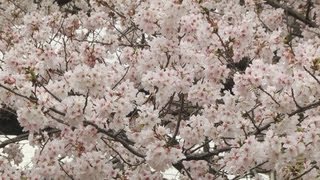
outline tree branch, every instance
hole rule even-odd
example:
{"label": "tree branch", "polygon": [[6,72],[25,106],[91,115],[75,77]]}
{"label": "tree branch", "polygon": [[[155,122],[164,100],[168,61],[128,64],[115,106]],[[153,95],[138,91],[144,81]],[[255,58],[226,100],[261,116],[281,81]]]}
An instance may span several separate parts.
{"label": "tree branch", "polygon": [[175,131],[171,139],[168,143],[168,144],[172,144],[175,140],[180,128],[180,124],[182,119],[182,117],[184,106],[184,94],[180,93],[182,94],[179,94],[180,100],[181,100],[180,109],[178,117],[178,120]]}
{"label": "tree branch", "polygon": [[215,151],[209,152],[199,153],[187,155],[185,159],[182,159],[187,161],[196,160],[203,160],[207,158],[211,157],[215,155],[218,155],[223,152],[229,151],[233,148],[231,147],[224,147],[224,148],[213,150]]}
{"label": "tree branch", "polygon": [[305,171],[301,174],[291,179],[292,180],[296,180],[301,179],[301,177],[305,175],[311,171],[315,168],[317,168],[317,166],[316,165],[312,166],[312,167]]}
{"label": "tree branch", "polygon": [[[26,133],[22,134],[13,138],[3,141],[0,145],[0,148],[4,148],[6,146],[10,144],[19,142],[25,140],[27,140],[29,135],[29,133]],[[49,134],[53,134],[61,131],[58,129],[51,129],[53,130],[49,130],[48,133]]]}
{"label": "tree branch", "polygon": [[315,108],[319,106],[320,106],[320,99],[319,101],[312,103],[306,106],[300,108],[296,110],[291,113],[288,114],[289,118],[290,117],[298,113],[304,112],[304,111]]}
{"label": "tree branch", "polygon": [[274,0],[265,0],[266,4],[267,4],[275,8],[279,8],[283,9],[291,16],[299,20],[305,24],[311,26],[309,27],[317,28],[320,26],[318,25],[314,22],[308,19],[308,18],[301,14],[296,11],[288,6],[284,4],[280,4],[280,3]]}
{"label": "tree branch", "polygon": [[147,156],[143,154],[134,149],[127,141],[114,135],[111,131],[108,131],[99,127],[99,126],[89,121],[83,121],[84,125],[90,125],[97,129],[98,131],[99,132],[104,134],[112,138],[116,141],[120,143],[128,150],[135,155],[141,158],[145,158]]}

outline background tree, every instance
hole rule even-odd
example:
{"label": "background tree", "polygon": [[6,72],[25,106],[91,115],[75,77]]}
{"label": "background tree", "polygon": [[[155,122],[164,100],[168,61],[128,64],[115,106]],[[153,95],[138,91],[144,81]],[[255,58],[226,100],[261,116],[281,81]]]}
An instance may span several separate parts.
{"label": "background tree", "polygon": [[[0,100],[9,115],[1,116],[1,130],[4,135],[19,134],[16,138],[5,140],[0,145],[3,151],[0,161],[1,178],[24,179],[34,178],[87,179],[162,179],[162,172],[170,168],[178,169],[180,179],[225,179],[231,174],[235,180],[247,176],[260,178],[259,173],[273,173],[274,177],[280,179],[316,179],[319,175],[319,113],[320,99],[319,60],[320,56],[319,23],[320,2],[311,0],[298,1],[254,0],[199,0],[142,1],[126,0],[75,0],[71,1],[53,0],[26,1],[0,0],[0,49],[1,53],[0,74]],[[21,164],[23,155],[18,141],[26,140],[37,149],[28,168],[15,165]]]}

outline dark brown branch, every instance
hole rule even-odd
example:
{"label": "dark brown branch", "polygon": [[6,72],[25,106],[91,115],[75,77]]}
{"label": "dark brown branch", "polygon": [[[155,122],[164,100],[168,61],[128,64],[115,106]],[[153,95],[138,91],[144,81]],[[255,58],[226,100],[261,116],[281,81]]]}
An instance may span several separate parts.
{"label": "dark brown branch", "polygon": [[10,144],[19,142],[25,140],[27,140],[29,135],[29,133],[25,133],[23,134],[22,134],[14,138],[9,139],[4,141],[0,144],[0,148],[4,148],[6,146]]}
{"label": "dark brown branch", "polygon": [[311,0],[307,0],[306,8],[307,8],[305,17],[306,17],[307,20],[310,20],[310,13],[313,6],[313,4]]}
{"label": "dark brown branch", "polygon": [[117,150],[107,143],[107,142],[103,137],[99,138],[111,149],[116,153],[123,162],[130,166],[138,166],[145,162],[145,160],[144,160],[141,162],[137,164],[132,164],[125,160],[122,156]]}
{"label": "dark brown branch", "polygon": [[1,84],[0,83],[0,87],[1,87],[14,94],[18,96],[26,99],[30,101],[31,102],[35,102],[33,103],[37,102],[37,99],[35,98],[28,97],[24,95],[20,94],[9,88]]}
{"label": "dark brown branch", "polygon": [[[252,116],[247,112],[244,113],[244,114],[247,118],[248,116],[248,118],[259,133],[260,130],[259,127],[256,125],[254,121],[255,121],[254,118],[254,116]],[[253,111],[252,112],[253,114]]]}
{"label": "dark brown branch", "polygon": [[[190,155],[191,154],[202,148],[207,145],[209,145],[209,143],[213,140],[210,140],[203,143],[203,144],[196,148],[190,151]],[[188,150],[185,151],[188,152]],[[192,145],[192,147],[193,147],[193,146]]]}
{"label": "dark brown branch", "polygon": [[[315,102],[303,107],[299,108],[296,110],[288,114],[286,114],[290,117],[291,117],[299,113],[305,112],[306,111],[310,109],[316,108],[316,107],[320,106],[320,100],[316,102]],[[275,122],[271,122],[267,124],[262,127],[258,128],[260,129],[249,133],[249,135],[256,135],[263,131],[264,130],[268,129],[271,125],[272,124],[276,122],[274,121]]]}
{"label": "dark brown branch", "polygon": [[62,112],[54,108],[50,108],[48,109],[60,115],[65,116],[65,113]]}
{"label": "dark brown branch", "polygon": [[308,26],[313,27],[315,28],[319,27],[316,23],[308,19],[303,15],[299,13],[290,7],[284,4],[280,4],[280,3],[274,0],[265,0],[266,4],[267,4],[275,8],[279,8],[283,9],[291,16],[299,20],[305,24],[310,25]]}
{"label": "dark brown branch", "polygon": [[288,114],[289,118],[290,117],[294,115],[305,111],[311,109],[315,108],[319,106],[320,106],[320,99],[319,101],[312,103],[306,106],[300,108],[296,110],[291,113]]}
{"label": "dark brown branch", "polygon": [[[163,106],[161,110],[159,112],[159,117],[163,117],[167,114],[170,109],[171,106],[176,92],[174,92],[172,96],[171,95],[169,101],[164,105],[166,106]],[[166,111],[164,110],[167,109]]]}
{"label": "dark brown branch", "polygon": [[266,91],[260,86],[257,88],[259,89],[269,96],[278,106],[281,106],[275,99],[271,94]]}
{"label": "dark brown branch", "polygon": [[62,163],[60,160],[59,163],[58,163],[60,167],[61,170],[72,180],[74,180],[73,176],[68,173],[64,168],[62,165]]}
{"label": "dark brown branch", "polygon": [[230,48],[226,43],[225,44],[222,38],[219,34],[218,31],[213,32],[216,34],[221,44],[224,49],[225,56],[221,53],[218,54],[223,57],[228,63],[233,63],[233,61],[232,56],[230,52],[233,50],[231,49]]}
{"label": "dark brown branch", "polygon": [[311,76],[312,76],[312,78],[316,80],[318,84],[320,84],[320,80],[313,74],[304,66],[303,65],[304,70],[308,72],[307,73]]}
{"label": "dark brown branch", "polygon": [[62,6],[72,1],[73,0],[56,0],[53,2],[58,2],[56,3],[60,6]]}
{"label": "dark brown branch", "polygon": [[[40,156],[41,155],[46,146],[50,140],[50,138],[48,138],[44,143],[41,148],[40,152]],[[43,139],[45,138],[43,137],[42,137]],[[37,163],[39,161],[38,159]],[[43,136],[43,135],[42,134],[42,136]]]}
{"label": "dark brown branch", "polygon": [[263,131],[267,129],[271,126],[271,124],[275,123],[276,122],[271,122],[269,123],[268,123],[265,125],[261,127],[258,128],[260,129],[249,133],[247,134],[249,135],[257,135],[261,133]]}
{"label": "dark brown branch", "polygon": [[125,73],[122,77],[112,88],[113,91],[120,83],[125,77],[127,74],[129,70],[129,67],[127,68]]}
{"label": "dark brown branch", "polygon": [[174,162],[173,167],[177,170],[182,174],[184,174],[182,170],[184,170],[185,171],[187,175],[190,180],[194,180],[193,179],[191,175],[187,170],[182,163],[182,161],[177,162],[179,163],[175,163]]}
{"label": "dark brown branch", "polygon": [[291,89],[291,94],[294,102],[296,106],[296,107],[300,109],[301,107],[297,102],[295,98],[294,92],[292,87]]}
{"label": "dark brown branch", "polygon": [[83,121],[84,125],[90,125],[92,126],[98,130],[98,132],[102,133],[112,138],[116,141],[120,143],[128,150],[133,154],[141,158],[145,158],[147,156],[143,154],[142,154],[136,150],[130,145],[129,144],[127,141],[114,135],[111,131],[108,131],[99,127],[99,126],[89,121]]}
{"label": "dark brown branch", "polygon": [[305,175],[315,168],[317,168],[317,166],[315,165],[313,166],[307,170],[305,171],[301,174],[291,179],[292,180],[296,180],[301,179],[301,177]]}
{"label": "dark brown branch", "polygon": [[23,9],[20,5],[15,2],[15,0],[7,0],[10,2],[16,7],[26,14],[29,13],[24,9]]}
{"label": "dark brown branch", "polygon": [[44,86],[43,83],[42,83],[38,81],[37,82],[38,84],[45,89],[46,93],[47,92],[55,99],[59,102],[62,102],[62,100],[58,97],[55,95]]}
{"label": "dark brown branch", "polygon": [[182,119],[182,116],[184,108],[184,94],[180,93],[182,94],[179,94],[180,100],[181,101],[179,114],[178,116],[178,120],[175,131],[171,139],[168,143],[169,145],[173,143],[175,140],[180,128],[180,124]]}
{"label": "dark brown branch", "polygon": [[183,166],[183,161],[200,160],[206,160],[206,159],[216,155],[219,155],[220,153],[229,151],[233,148],[231,147],[224,147],[226,148],[217,149],[211,152],[198,153],[187,155],[185,156],[187,157],[177,162],[172,164],[174,168],[178,170],[181,173],[182,170],[185,170],[189,178],[193,179],[192,178],[190,174],[188,174],[188,171],[186,171],[184,165]]}
{"label": "dark brown branch", "polygon": [[65,125],[69,127],[70,125],[61,119],[58,118],[52,115],[48,112],[46,112],[45,115],[47,115],[53,119],[53,120],[57,121],[57,122]]}
{"label": "dark brown branch", "polygon": [[199,153],[187,155],[185,159],[182,159],[187,161],[196,160],[206,160],[204,159],[209,158],[216,155],[219,155],[220,153],[229,151],[233,148],[231,147],[224,147],[224,148],[213,150],[215,151],[209,152]]}
{"label": "dark brown branch", "polygon": [[193,180],[192,176],[191,175],[187,169],[186,170],[185,166],[182,166],[182,168],[186,173],[189,179],[192,180]]}
{"label": "dark brown branch", "polygon": [[85,114],[86,106],[87,108],[89,94],[89,90],[88,89],[85,100],[85,104],[82,110],[82,113]]}
{"label": "dark brown branch", "polygon": [[254,169],[258,168],[258,167],[263,165],[269,161],[265,161],[261,163],[251,168],[249,168],[251,169],[247,171],[250,173],[247,173],[241,176],[242,175],[239,175],[233,178],[232,180],[236,180],[244,178],[248,175],[250,175]]}
{"label": "dark brown branch", "polygon": [[[306,106],[299,108],[296,110],[292,112],[287,114],[290,118],[291,117],[299,113],[301,113],[306,111],[310,109],[316,108],[316,107],[320,106],[320,100],[318,101],[317,101]],[[269,122],[269,123],[261,127],[258,128],[260,129],[249,133],[249,135],[256,135],[263,131],[267,129],[272,125],[270,124],[276,123],[274,120],[273,122]]]}
{"label": "dark brown branch", "polygon": [[126,19],[125,15],[122,14],[116,10],[106,2],[103,0],[98,0],[97,2],[102,5],[109,8],[111,11],[115,13],[119,16],[124,19]]}
{"label": "dark brown branch", "polygon": [[[27,140],[29,135],[29,133],[26,133],[22,134],[13,138],[3,141],[0,145],[0,148],[4,148],[6,146],[10,144],[19,142],[25,140]],[[61,131],[57,129],[51,129],[53,130],[49,130],[48,133],[49,134],[53,134]]]}

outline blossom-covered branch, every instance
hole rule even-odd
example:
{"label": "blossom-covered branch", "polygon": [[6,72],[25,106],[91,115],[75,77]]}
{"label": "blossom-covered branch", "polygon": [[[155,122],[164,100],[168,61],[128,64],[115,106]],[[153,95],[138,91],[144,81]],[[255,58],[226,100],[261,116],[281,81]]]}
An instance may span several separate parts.
{"label": "blossom-covered branch", "polygon": [[[319,141],[320,53],[320,3],[315,0],[294,1],[256,0],[231,1],[227,0],[168,0],[139,1],[135,0],[117,1],[93,0],[44,0],[31,2],[22,0],[10,1],[0,0],[0,104],[13,110],[15,115],[0,122],[18,125],[20,136],[1,142],[0,147],[3,151],[0,161],[0,177],[8,179],[162,179],[166,171],[175,168],[180,179],[226,179],[230,174],[237,179],[244,177],[260,178],[261,173],[281,179],[292,179],[296,178],[315,179],[319,177]],[[20,140],[27,140],[35,149],[30,166],[25,168],[21,163],[23,155],[19,144]]]}

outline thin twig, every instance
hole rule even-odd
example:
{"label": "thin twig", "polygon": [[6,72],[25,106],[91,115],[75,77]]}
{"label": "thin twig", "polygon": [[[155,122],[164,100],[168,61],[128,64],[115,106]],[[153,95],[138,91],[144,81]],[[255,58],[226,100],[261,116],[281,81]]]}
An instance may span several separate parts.
{"label": "thin twig", "polygon": [[291,89],[291,94],[294,102],[296,106],[300,109],[301,107],[297,102],[295,98],[294,92],[292,87]]}
{"label": "thin twig", "polygon": [[320,80],[313,74],[304,66],[302,67],[306,70],[304,71],[307,71],[308,74],[312,76],[312,78],[316,80],[318,84],[320,84]]}
{"label": "thin twig", "polygon": [[24,95],[20,94],[9,88],[1,84],[0,83],[0,87],[1,87],[14,94],[18,96],[26,99],[30,101],[31,102],[32,102],[36,103],[37,101],[37,99],[35,98],[31,98]]}
{"label": "thin twig", "polygon": [[63,167],[61,162],[58,163],[61,169],[70,179],[74,180],[73,176],[68,173],[64,168],[65,167]]}
{"label": "thin twig", "polygon": [[141,162],[137,164],[132,164],[125,160],[122,156],[117,150],[107,143],[105,139],[103,137],[99,138],[111,149],[117,154],[122,161],[130,166],[138,166],[145,162],[145,160],[144,160]]}
{"label": "thin twig", "polygon": [[122,77],[112,88],[113,91],[120,83],[125,77],[127,74],[129,70],[129,68],[128,66],[124,75]]}
{"label": "thin twig", "polygon": [[48,109],[60,115],[65,116],[66,114],[54,108],[50,108]]}
{"label": "thin twig", "polygon": [[[167,114],[170,109],[171,106],[176,92],[174,92],[172,96],[171,95],[169,101],[164,105],[166,106],[163,106],[161,110],[159,112],[159,117],[163,117]],[[167,109],[166,111],[164,110]],[[163,112],[164,111],[166,112]]]}
{"label": "thin twig", "polygon": [[40,83],[40,87],[41,85],[46,91],[47,92],[55,99],[59,102],[62,102],[62,100],[58,97],[55,95],[44,86],[43,83],[42,83],[38,81],[37,81],[39,85]]}
{"label": "thin twig", "polygon": [[186,169],[184,165],[182,165],[182,169],[186,172],[187,175],[190,180],[194,180],[193,179],[191,175],[187,169]]}
{"label": "thin twig", "polygon": [[274,98],[271,94],[266,91],[260,86],[257,88],[259,89],[269,96],[278,106],[281,106]]}
{"label": "thin twig", "polygon": [[265,161],[253,167],[248,170],[250,173],[247,173],[241,176],[242,175],[239,175],[233,178],[232,180],[236,180],[241,179],[247,176],[248,174],[249,176],[252,172],[250,171],[252,171],[260,166],[261,166],[268,162],[269,161]]}
{"label": "thin twig", "polygon": [[26,15],[28,12],[20,6],[14,1],[12,0],[7,0],[10,2],[15,6],[25,13]]}
{"label": "thin twig", "polygon": [[125,15],[122,14],[116,10],[106,2],[103,0],[98,0],[97,2],[104,6],[108,7],[108,8],[119,16],[124,19],[126,19]]}
{"label": "thin twig", "polygon": [[[249,119],[254,126],[257,130],[258,131],[260,131],[259,127],[255,124],[253,116],[252,118],[251,116],[246,110],[245,114]],[[252,110],[252,112],[253,112],[253,111]]]}
{"label": "thin twig", "polygon": [[44,113],[46,114],[54,120],[58,122],[67,126],[71,126],[70,125],[61,119],[55,117],[48,112]]}

